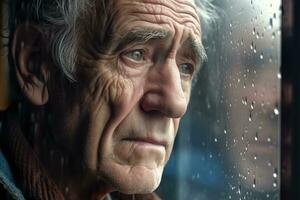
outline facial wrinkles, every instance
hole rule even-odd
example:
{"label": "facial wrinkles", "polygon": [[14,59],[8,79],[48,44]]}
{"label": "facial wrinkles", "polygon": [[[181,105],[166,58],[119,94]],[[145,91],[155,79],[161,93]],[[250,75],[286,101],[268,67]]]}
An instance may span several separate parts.
{"label": "facial wrinkles", "polygon": [[[186,3],[177,1],[159,1],[150,0],[146,1],[139,2],[133,1],[135,2],[128,1],[117,6],[118,13],[120,20],[122,17],[119,16],[129,16],[134,17],[133,20],[147,22],[159,25],[160,24],[168,24],[171,22],[179,26],[183,25],[192,29],[193,33],[197,35],[201,34],[199,22],[195,9],[190,5]],[[124,25],[122,20],[116,23],[115,27],[119,27]],[[123,20],[129,20],[124,18]]]}

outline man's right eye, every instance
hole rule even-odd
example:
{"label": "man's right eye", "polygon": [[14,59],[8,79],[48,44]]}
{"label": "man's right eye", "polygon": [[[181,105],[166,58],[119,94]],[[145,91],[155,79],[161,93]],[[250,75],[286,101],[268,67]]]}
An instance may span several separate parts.
{"label": "man's right eye", "polygon": [[135,61],[142,61],[144,57],[144,50],[140,49],[136,49],[131,51],[130,51],[124,54],[125,56]]}

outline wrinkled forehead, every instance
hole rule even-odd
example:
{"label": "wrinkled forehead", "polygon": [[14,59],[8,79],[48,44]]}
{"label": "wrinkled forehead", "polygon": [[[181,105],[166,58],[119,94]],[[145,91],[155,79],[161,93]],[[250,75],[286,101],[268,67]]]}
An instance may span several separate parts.
{"label": "wrinkled forehead", "polygon": [[[189,29],[196,35],[201,35],[200,23],[195,6],[194,1],[192,0],[119,0],[115,2],[114,10],[117,14],[115,24],[118,27],[122,27],[130,18],[132,23],[139,22],[143,22],[144,24],[169,25],[171,29],[181,26]],[[131,25],[130,23],[126,25]]]}

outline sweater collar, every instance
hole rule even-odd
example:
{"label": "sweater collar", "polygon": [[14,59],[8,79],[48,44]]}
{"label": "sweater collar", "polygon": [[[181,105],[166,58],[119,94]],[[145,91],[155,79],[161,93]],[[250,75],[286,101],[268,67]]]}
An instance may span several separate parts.
{"label": "sweater collar", "polygon": [[1,144],[2,150],[6,157],[9,164],[10,164],[12,172],[16,181],[16,185],[21,189],[26,199],[32,199],[63,200],[64,198],[62,194],[59,190],[57,186],[48,174],[42,164],[39,160],[37,156],[29,144],[22,132],[18,121],[12,114],[8,114],[3,124],[3,134],[1,134]]}

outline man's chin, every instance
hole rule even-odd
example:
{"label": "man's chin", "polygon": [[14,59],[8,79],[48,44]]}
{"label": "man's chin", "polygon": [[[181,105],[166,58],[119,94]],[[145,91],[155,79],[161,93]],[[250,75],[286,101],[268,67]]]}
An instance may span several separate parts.
{"label": "man's chin", "polygon": [[118,163],[105,163],[101,168],[101,174],[104,174],[104,179],[110,184],[113,189],[122,193],[127,194],[141,194],[150,193],[154,191],[159,185],[161,180],[163,170],[163,166],[155,168],[148,168],[147,166],[139,165],[135,165],[131,166],[127,165],[122,165]]}

